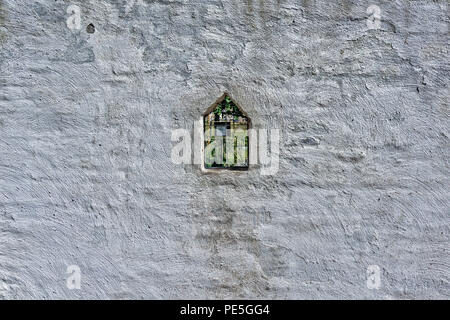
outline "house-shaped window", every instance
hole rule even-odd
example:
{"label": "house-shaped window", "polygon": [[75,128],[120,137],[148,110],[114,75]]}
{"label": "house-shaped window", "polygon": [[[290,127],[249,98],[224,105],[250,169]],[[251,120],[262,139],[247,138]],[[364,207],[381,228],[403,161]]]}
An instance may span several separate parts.
{"label": "house-shaped window", "polygon": [[249,163],[249,141],[248,139],[249,119],[245,114],[229,96],[226,94],[208,110],[204,116],[204,167],[207,169],[224,169],[247,170]]}

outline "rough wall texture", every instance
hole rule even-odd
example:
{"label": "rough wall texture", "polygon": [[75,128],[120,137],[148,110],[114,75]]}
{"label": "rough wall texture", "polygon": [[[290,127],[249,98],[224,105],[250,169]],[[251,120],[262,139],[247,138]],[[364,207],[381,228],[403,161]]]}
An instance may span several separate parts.
{"label": "rough wall texture", "polygon": [[[449,78],[449,5],[447,1],[267,0],[187,0],[101,1],[0,0],[0,298],[348,298],[450,298]],[[280,168],[275,176],[261,176],[257,168],[243,173],[202,174],[198,167],[171,164],[171,129],[188,128],[226,90],[247,111],[256,127],[282,129]],[[66,267],[77,264],[81,270],[81,290],[68,290]],[[366,287],[366,268],[377,264],[382,271],[379,291]],[[73,3],[81,8],[81,30],[67,28],[67,7]],[[366,9],[373,3],[381,8],[381,28],[368,30]]]}

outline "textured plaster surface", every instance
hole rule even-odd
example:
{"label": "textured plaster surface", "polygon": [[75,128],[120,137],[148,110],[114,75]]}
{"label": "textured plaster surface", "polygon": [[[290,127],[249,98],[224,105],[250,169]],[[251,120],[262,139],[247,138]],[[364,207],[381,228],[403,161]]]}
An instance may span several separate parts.
{"label": "textured plaster surface", "polygon": [[[374,299],[450,298],[449,78],[449,5],[448,1],[263,0],[159,1],[100,1],[0,0],[0,299],[107,298],[301,298]],[[280,170],[273,176],[261,176],[258,169],[238,173],[202,174],[197,166],[174,165],[171,161],[171,129],[188,128],[226,90],[249,115],[255,128],[281,128]],[[77,264],[81,270],[81,290],[69,290],[66,286],[66,267]],[[366,8],[373,3],[381,8],[381,25],[379,30],[368,30]],[[382,271],[379,291],[366,287],[366,268],[377,264]],[[70,3],[81,7],[81,30],[70,30],[66,23]]]}

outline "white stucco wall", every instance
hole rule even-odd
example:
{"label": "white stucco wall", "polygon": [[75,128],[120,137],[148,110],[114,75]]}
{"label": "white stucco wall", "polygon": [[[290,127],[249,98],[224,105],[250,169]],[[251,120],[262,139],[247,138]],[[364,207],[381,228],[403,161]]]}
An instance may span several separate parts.
{"label": "white stucco wall", "polygon": [[[270,0],[172,1],[97,1],[0,0],[0,298],[139,298],[342,298],[362,299],[450,298],[449,225],[449,14],[447,1]],[[197,166],[174,165],[171,161],[171,129],[188,128],[226,90],[249,115],[255,128],[277,128],[281,130],[280,167],[276,175],[263,177],[257,169],[239,173],[203,174]],[[81,267],[81,290],[70,290],[66,285],[68,265]],[[68,29],[66,9],[72,4],[81,8],[81,30]],[[380,29],[368,30],[366,9],[374,3],[381,9]],[[374,264],[382,270],[379,290],[367,288],[366,269]],[[91,22],[96,32],[85,32]]]}

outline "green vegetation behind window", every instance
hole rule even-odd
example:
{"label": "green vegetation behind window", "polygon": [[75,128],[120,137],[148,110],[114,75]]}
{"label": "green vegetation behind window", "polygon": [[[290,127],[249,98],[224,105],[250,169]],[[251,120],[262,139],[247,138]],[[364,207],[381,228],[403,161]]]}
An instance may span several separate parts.
{"label": "green vegetation behind window", "polygon": [[237,106],[230,97],[226,96],[213,109],[211,112],[204,117],[205,168],[248,169],[248,119]]}

